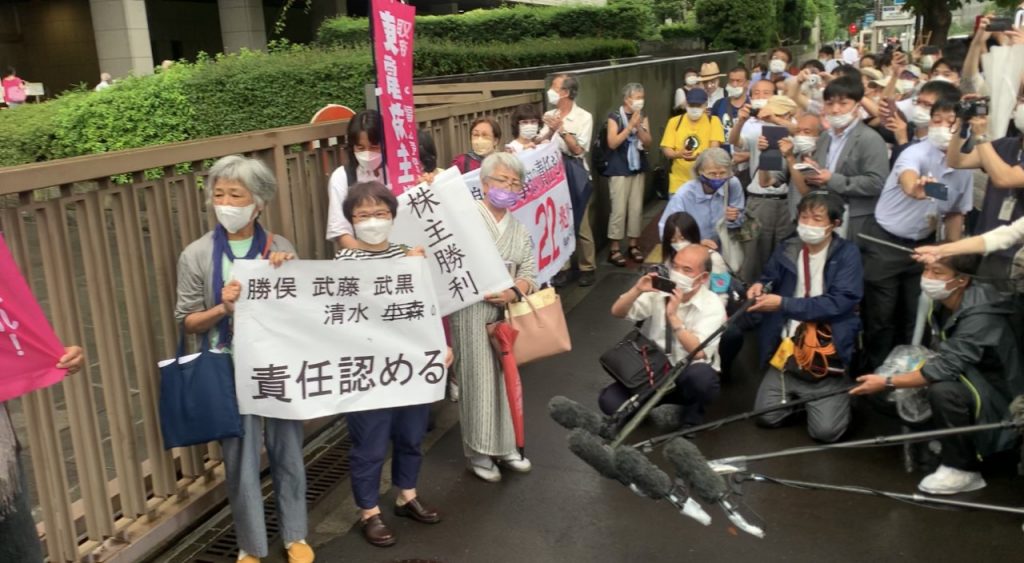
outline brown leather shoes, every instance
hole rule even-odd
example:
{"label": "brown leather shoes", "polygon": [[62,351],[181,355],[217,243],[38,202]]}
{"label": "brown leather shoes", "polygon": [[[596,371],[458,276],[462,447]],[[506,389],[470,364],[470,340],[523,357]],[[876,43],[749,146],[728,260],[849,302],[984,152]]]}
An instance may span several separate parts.
{"label": "brown leather shoes", "polygon": [[378,547],[388,547],[394,545],[397,539],[394,533],[383,521],[379,513],[362,521],[362,529],[365,539],[371,544]]}
{"label": "brown leather shoes", "polygon": [[440,513],[435,509],[426,507],[422,505],[417,497],[400,506],[395,505],[395,515],[401,517],[407,517],[426,524],[434,524],[441,521]]}

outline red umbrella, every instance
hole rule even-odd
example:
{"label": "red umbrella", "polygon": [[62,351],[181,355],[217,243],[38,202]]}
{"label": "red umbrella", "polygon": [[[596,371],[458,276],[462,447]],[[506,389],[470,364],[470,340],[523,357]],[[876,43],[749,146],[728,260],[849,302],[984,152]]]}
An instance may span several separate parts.
{"label": "red umbrella", "polygon": [[516,360],[512,352],[514,344],[519,332],[506,321],[499,321],[488,325],[488,331],[491,343],[499,357],[501,363],[517,446],[520,453],[524,458],[525,433],[523,412],[522,385]]}

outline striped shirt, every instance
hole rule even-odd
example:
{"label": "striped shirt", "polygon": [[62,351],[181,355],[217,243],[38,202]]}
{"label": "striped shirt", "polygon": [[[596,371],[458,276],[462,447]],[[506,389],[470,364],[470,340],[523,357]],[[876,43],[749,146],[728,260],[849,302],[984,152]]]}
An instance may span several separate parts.
{"label": "striped shirt", "polygon": [[409,249],[408,247],[400,244],[390,243],[387,249],[380,251],[373,251],[361,249],[346,248],[338,250],[335,256],[335,260],[370,260],[387,259],[404,257]]}

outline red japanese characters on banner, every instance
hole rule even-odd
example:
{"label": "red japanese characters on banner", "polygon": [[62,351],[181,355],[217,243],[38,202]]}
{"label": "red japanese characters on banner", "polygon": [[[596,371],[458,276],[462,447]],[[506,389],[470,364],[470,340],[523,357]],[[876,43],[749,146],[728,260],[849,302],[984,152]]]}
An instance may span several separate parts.
{"label": "red japanese characters on banner", "polygon": [[17,267],[2,235],[0,235],[0,403],[58,382],[64,377],[66,370],[55,367],[65,351]]}
{"label": "red japanese characters on banner", "polygon": [[384,157],[388,183],[395,194],[401,194],[416,184],[421,168],[418,156],[417,129],[413,93],[413,37],[415,9],[396,0],[372,0],[372,7],[374,58],[376,71],[378,104],[382,120],[384,139]]}

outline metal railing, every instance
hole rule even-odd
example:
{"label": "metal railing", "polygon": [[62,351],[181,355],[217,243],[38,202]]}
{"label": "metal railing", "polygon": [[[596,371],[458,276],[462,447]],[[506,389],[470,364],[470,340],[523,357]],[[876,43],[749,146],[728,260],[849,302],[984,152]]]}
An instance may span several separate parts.
{"label": "metal railing", "polygon": [[[164,451],[158,421],[158,361],[173,356],[178,332],[173,313],[176,297],[176,261],[182,249],[214,225],[202,186],[211,160],[236,152],[263,159],[278,178],[278,194],[263,219],[267,228],[291,240],[302,258],[323,259],[332,256],[330,244],[325,238],[328,174],[343,162],[345,121],[290,127],[0,169],[0,226],[15,258],[64,343],[82,343],[89,361],[80,374],[9,403],[26,445],[40,520],[39,532],[51,561],[135,561],[177,534],[224,499],[221,453],[216,443]],[[487,114],[508,128],[512,111],[521,103],[540,104],[540,93],[536,92],[419,109],[418,120],[434,134],[442,166],[468,148],[470,122]]]}

